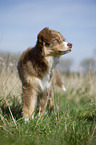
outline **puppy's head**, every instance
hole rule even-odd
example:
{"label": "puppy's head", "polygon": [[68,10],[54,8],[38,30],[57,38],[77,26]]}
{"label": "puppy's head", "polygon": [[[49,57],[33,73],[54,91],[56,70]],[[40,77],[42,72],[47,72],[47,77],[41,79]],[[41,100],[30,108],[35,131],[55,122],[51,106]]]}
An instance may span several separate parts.
{"label": "puppy's head", "polygon": [[54,30],[50,30],[49,28],[43,28],[45,29],[41,30],[37,37],[37,44],[41,46],[40,49],[44,52],[45,56],[58,56],[63,55],[71,51],[72,45],[71,43],[65,42],[65,40],[63,36],[62,37],[61,33]]}

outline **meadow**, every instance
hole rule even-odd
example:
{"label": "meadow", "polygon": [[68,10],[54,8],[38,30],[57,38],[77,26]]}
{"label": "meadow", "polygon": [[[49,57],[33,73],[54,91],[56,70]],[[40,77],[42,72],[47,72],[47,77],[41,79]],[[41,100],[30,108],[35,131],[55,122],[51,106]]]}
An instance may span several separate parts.
{"label": "meadow", "polygon": [[64,80],[64,84],[67,90],[68,91],[64,92],[58,88],[56,86],[54,95],[55,111],[50,115],[46,112],[44,116],[40,118],[41,117],[36,117],[28,123],[25,124],[24,120],[22,116],[22,100],[21,83],[19,79],[18,74],[16,67],[16,62],[17,64],[18,57],[9,55],[5,56],[2,55],[0,58],[0,145],[46,145],[95,145],[96,143],[96,74],[91,74],[90,72],[86,74],[71,74],[67,75],[63,73],[62,78]]}

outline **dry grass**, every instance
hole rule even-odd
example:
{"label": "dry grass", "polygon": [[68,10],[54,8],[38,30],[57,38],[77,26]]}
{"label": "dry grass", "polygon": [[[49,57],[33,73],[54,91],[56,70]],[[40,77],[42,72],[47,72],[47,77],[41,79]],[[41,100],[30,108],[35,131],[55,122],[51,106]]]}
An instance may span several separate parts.
{"label": "dry grass", "polygon": [[[7,98],[10,95],[14,97],[14,96],[20,99],[21,97],[21,82],[20,82],[17,70],[16,63],[17,65],[17,59],[13,56],[9,55],[5,57],[0,57],[0,96]],[[67,75],[66,74],[62,75],[62,78],[65,86],[69,94],[72,94],[68,96],[68,99],[70,99],[74,96],[76,96],[76,100],[78,101],[79,99],[79,94],[85,94],[89,97],[87,98],[93,99],[90,97],[95,96],[96,96],[96,74],[90,74],[90,71],[88,74],[84,75],[82,73],[78,75],[79,74],[75,74]],[[57,92],[59,92],[64,93],[58,88],[56,88]],[[77,97],[76,95],[78,91],[78,95]],[[87,93],[86,91],[87,89]],[[95,98],[96,100],[96,97]]]}
{"label": "dry grass", "polygon": [[66,84],[66,88],[68,88],[68,93],[72,95],[68,97],[70,98],[69,99],[73,97],[74,96],[76,96],[75,100],[76,99],[77,101],[77,103],[80,98],[81,94],[84,94],[85,95],[92,100],[93,96],[95,97],[95,101],[96,99],[96,74],[90,74],[90,71],[89,73],[85,75],[81,74],[80,75],[76,74],[71,75],[67,77],[65,76],[67,75],[63,76],[64,83]]}
{"label": "dry grass", "polygon": [[16,62],[15,61],[17,60],[11,60],[11,58],[8,59],[6,56],[6,59],[5,59],[1,57],[0,60],[1,61],[0,64],[0,97],[1,95],[3,100],[3,98],[7,99],[9,95],[10,96],[14,97],[14,96],[20,99],[21,97],[20,98],[21,94],[21,83],[19,79],[17,70],[16,66]]}

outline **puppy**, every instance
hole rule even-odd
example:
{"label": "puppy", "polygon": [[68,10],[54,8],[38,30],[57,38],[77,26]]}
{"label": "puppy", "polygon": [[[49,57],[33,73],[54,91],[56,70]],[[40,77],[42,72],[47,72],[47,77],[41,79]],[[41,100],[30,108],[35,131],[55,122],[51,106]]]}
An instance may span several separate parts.
{"label": "puppy", "polygon": [[59,57],[71,51],[72,45],[71,43],[67,43],[64,38],[61,34],[61,33],[54,30],[50,30],[50,29],[45,27],[38,35],[37,37],[37,41],[35,47],[27,49],[20,57],[18,63],[18,70],[19,76],[21,80],[22,84],[22,88],[23,106],[23,115],[25,119],[26,120],[27,120],[31,117],[34,118],[34,110],[37,103],[36,112],[39,112],[42,116],[44,113],[44,111],[46,107],[46,105],[50,113],[54,108],[54,103],[53,99],[54,95],[52,95],[52,91],[54,79],[54,75],[56,79],[57,78],[55,83],[58,82],[60,87],[64,89],[65,89],[62,82],[59,76],[59,80],[58,78],[58,72],[54,69],[56,65],[59,61]]}

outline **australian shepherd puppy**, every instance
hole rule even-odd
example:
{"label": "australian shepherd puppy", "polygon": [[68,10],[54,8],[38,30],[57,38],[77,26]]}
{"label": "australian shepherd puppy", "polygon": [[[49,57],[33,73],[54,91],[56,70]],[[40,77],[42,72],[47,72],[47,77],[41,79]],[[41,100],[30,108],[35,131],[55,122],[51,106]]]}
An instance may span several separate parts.
{"label": "australian shepherd puppy", "polygon": [[[27,120],[31,117],[34,118],[34,110],[36,105],[37,105],[36,109],[39,114],[44,114],[44,111],[46,107],[46,105],[50,113],[54,108],[54,101],[53,97],[54,97],[52,89],[54,84],[54,82],[58,84],[58,86],[65,90],[61,78],[60,80],[60,76],[57,70],[54,69],[56,65],[59,61],[59,57],[71,51],[72,45],[71,43],[67,43],[64,38],[59,31],[51,30],[49,28],[45,28],[38,34],[37,38],[37,42],[35,46],[35,47],[27,49],[20,57],[18,63],[18,72],[22,83],[22,87],[23,107],[23,115],[25,119],[26,120]],[[54,78],[55,75],[55,80]]]}

